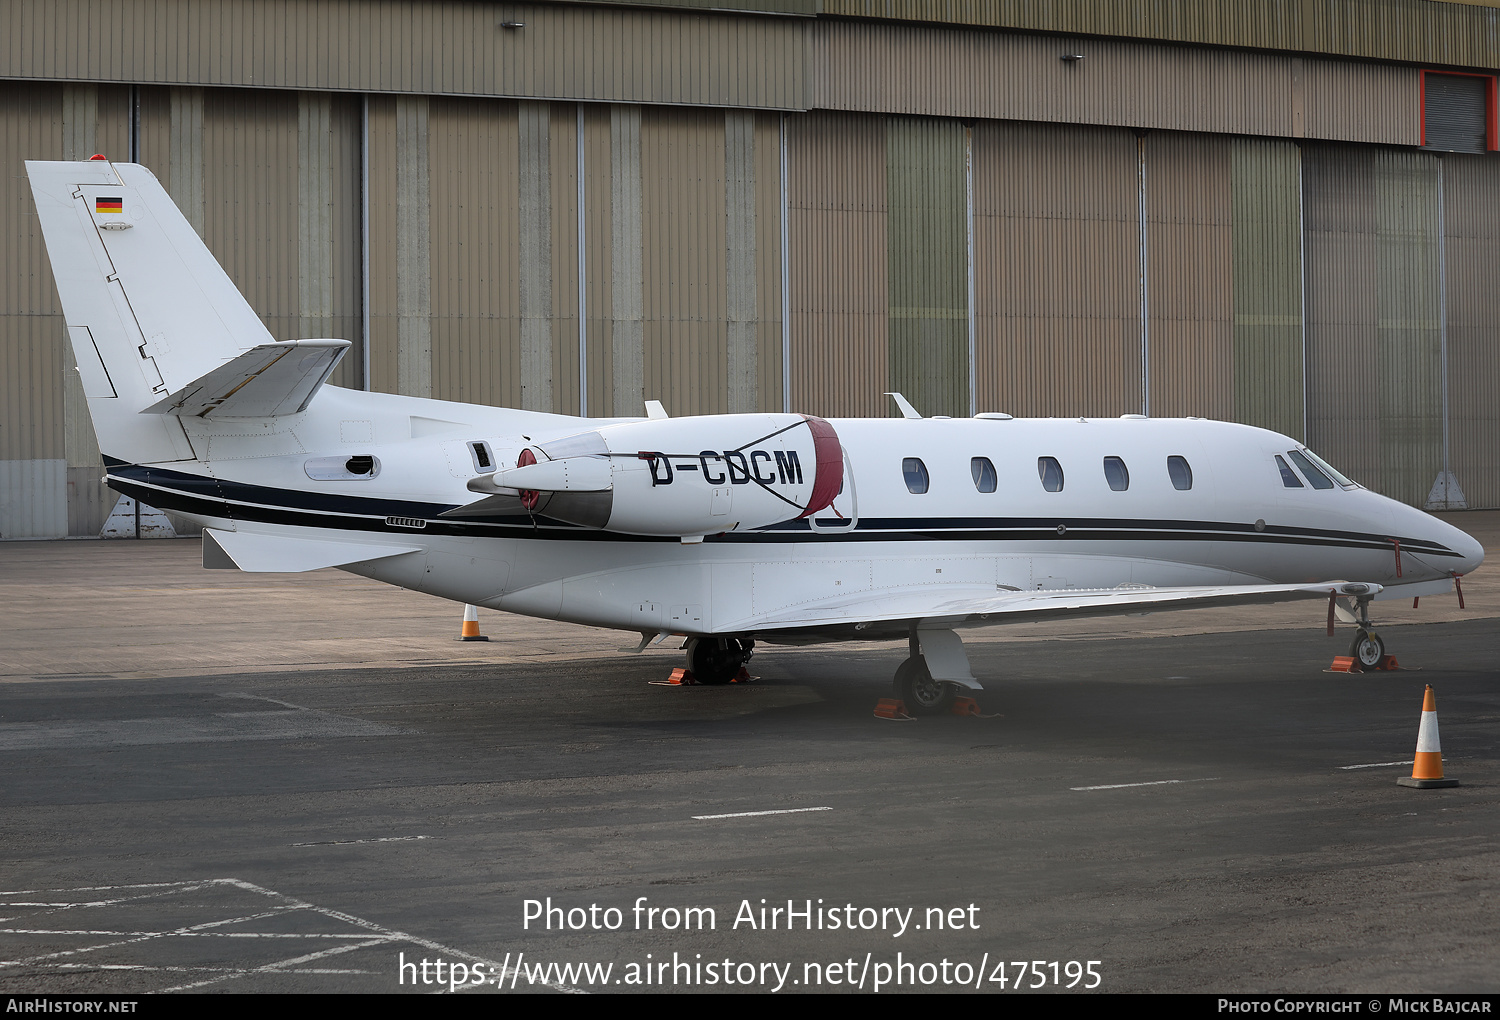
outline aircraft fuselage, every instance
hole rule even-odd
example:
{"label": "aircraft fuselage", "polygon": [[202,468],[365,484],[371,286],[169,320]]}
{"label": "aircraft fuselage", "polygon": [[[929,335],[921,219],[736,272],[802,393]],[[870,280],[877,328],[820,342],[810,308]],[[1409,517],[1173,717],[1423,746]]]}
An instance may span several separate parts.
{"label": "aircraft fuselage", "polygon": [[[694,634],[754,633],[774,639],[896,634],[902,628],[875,623],[857,632],[839,606],[872,605],[913,592],[973,597],[982,593],[1314,582],[1333,577],[1377,583],[1400,593],[1443,590],[1451,576],[1472,570],[1484,553],[1472,538],[1427,514],[1297,463],[1304,449],[1291,438],[1251,427],[1196,419],[832,419],[845,458],[841,492],[823,512],[751,530],[736,529],[733,511],[723,516],[725,530],[697,541],[586,528],[522,510],[472,519],[439,516],[474,501],[475,442],[503,469],[530,447],[618,423],[327,388],[306,412],[247,429],[227,420],[182,419],[190,442],[207,459],[150,468],[120,465],[110,471],[116,486],[215,529],[308,538],[331,535],[415,548],[411,553],[348,567],[361,574],[449,599],[528,615],[612,628]],[[677,503],[756,484],[724,456],[749,435],[711,435],[735,417],[702,418],[702,448],[675,453],[678,471],[642,462],[637,469],[655,472],[652,491]],[[309,465],[369,456],[380,467],[372,476],[319,478]],[[744,460],[760,479],[779,476],[770,454]],[[964,613],[952,627],[990,622]]]}

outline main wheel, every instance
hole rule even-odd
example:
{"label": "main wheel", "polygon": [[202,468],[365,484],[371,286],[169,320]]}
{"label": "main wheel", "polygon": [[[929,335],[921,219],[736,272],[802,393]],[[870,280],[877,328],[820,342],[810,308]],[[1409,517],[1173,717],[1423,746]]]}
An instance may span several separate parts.
{"label": "main wheel", "polygon": [[924,659],[919,655],[905,660],[896,672],[894,684],[896,693],[913,715],[932,715],[945,713],[950,709],[954,696],[954,688],[952,684],[936,681],[932,677]]}
{"label": "main wheel", "polygon": [[739,640],[731,638],[695,638],[689,640],[687,648],[687,667],[698,682],[705,685],[723,685],[732,682],[748,654]]}
{"label": "main wheel", "polygon": [[1383,641],[1377,633],[1361,630],[1357,631],[1355,638],[1350,651],[1350,656],[1358,662],[1362,669],[1368,670],[1376,668],[1385,656]]}

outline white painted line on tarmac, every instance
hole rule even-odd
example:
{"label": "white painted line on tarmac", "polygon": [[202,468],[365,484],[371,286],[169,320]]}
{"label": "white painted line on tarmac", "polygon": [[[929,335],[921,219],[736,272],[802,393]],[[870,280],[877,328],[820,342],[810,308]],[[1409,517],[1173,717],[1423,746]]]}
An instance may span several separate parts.
{"label": "white painted line on tarmac", "polygon": [[820,806],[794,809],[784,809],[731,813],[695,816],[691,816],[695,820],[714,820],[731,818],[750,817],[798,813],[829,811],[834,809],[829,806]]}
{"label": "white painted line on tarmac", "polygon": [[252,700],[257,700],[279,705],[286,708],[301,711],[315,711],[306,707],[281,700],[252,694],[244,692],[229,692],[218,694],[222,698]]}
{"label": "white painted line on tarmac", "polygon": [[[45,937],[52,946],[61,938],[104,939],[33,955],[0,960],[0,971],[22,966],[45,971],[126,969],[177,975],[189,981],[156,991],[185,991],[266,974],[301,975],[354,975],[378,973],[359,966],[329,966],[322,962],[343,954],[395,947],[425,949],[481,967],[496,975],[506,973],[504,964],[339,911],[234,878],[162,883],[0,891],[0,896],[15,900],[0,907],[29,904],[51,913],[59,909],[83,910],[185,895],[193,898],[164,904],[170,908],[184,907],[221,915],[177,928],[126,930],[79,925],[49,929],[38,928],[10,929],[10,933]],[[171,946],[204,937],[268,942],[268,946],[309,939],[308,952],[267,963],[201,965],[190,960],[145,964],[117,964],[97,959],[97,953],[150,942],[172,953]],[[341,931],[286,931],[282,918],[312,915],[347,926]],[[246,913],[242,906],[235,908],[235,893],[256,897],[263,908]],[[564,993],[580,990],[526,975],[531,988],[547,987]],[[245,931],[241,926],[260,920],[274,920],[275,931]],[[219,890],[218,901],[202,894]],[[115,897],[99,898],[98,893],[117,893]],[[82,893],[86,899],[70,899]]]}
{"label": "white painted line on tarmac", "polygon": [[[174,973],[212,973],[239,976],[248,972],[245,968],[199,966],[161,966],[129,964],[70,963],[56,965],[56,970],[123,971]],[[284,968],[280,972],[292,974],[329,975],[377,975],[382,972],[356,969],[312,968]]]}
{"label": "white painted line on tarmac", "polygon": [[1410,765],[1414,765],[1414,760],[1405,760],[1403,761],[1397,761],[1381,763],[1361,764],[1346,766],[1340,766],[1340,770],[1350,770],[1381,767],[1386,767]]}
{"label": "white painted line on tarmac", "polygon": [[[278,932],[211,931],[193,930],[134,930],[130,931],[102,929],[40,929],[0,928],[0,934],[42,935],[55,936],[102,936],[136,938],[148,937],[153,938],[170,936],[174,938],[188,937],[278,939],[345,939],[364,938],[362,934]],[[236,918],[227,923],[238,923],[263,918],[266,914],[258,917]],[[19,961],[0,960],[0,965],[12,964]]]}
{"label": "white painted line on tarmac", "polygon": [[[51,890],[66,892],[97,892],[121,890],[150,890],[146,892],[112,898],[80,901],[18,901],[0,902],[1,907],[36,907],[62,909],[101,907],[201,890],[212,886],[218,880],[205,880],[197,882],[185,882],[89,887],[78,887],[66,890]],[[37,894],[38,890],[26,891],[0,892],[0,897]]]}
{"label": "white painted line on tarmac", "polygon": [[[145,883],[141,884],[76,887],[65,891],[81,892],[108,891],[123,889],[177,889],[187,885],[200,885],[204,883],[171,882],[173,883]],[[31,894],[37,893],[39,890],[11,890],[7,891],[0,891],[0,896]]]}
{"label": "white painted line on tarmac", "polygon": [[1193,783],[1217,781],[1219,777],[1187,779],[1180,779],[1133,783],[1101,785],[1069,788],[1070,790],[1082,792],[1087,791],[1108,790],[1139,787]]}
{"label": "white painted line on tarmac", "polygon": [[327,846],[407,841],[424,840],[434,838],[427,835],[415,835],[417,836],[387,837],[334,841],[328,841],[308,842],[292,844],[289,846],[296,847]]}
{"label": "white painted line on tarmac", "polygon": [[218,983],[230,978],[277,972],[293,972],[301,964],[361,949],[390,944],[393,940],[388,938],[376,937],[355,944],[335,947],[281,961],[277,961],[257,967],[224,972],[204,980],[158,989],[155,994],[162,994],[186,991]]}

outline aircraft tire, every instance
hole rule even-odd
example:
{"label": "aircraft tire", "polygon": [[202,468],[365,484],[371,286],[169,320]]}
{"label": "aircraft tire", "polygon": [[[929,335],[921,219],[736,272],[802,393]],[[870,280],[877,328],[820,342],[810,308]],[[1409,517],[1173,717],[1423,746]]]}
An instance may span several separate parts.
{"label": "aircraft tire", "polygon": [[687,665],[697,682],[704,685],[723,685],[731,683],[738,672],[745,656],[740,642],[735,639],[726,639],[722,648],[716,638],[695,638],[689,640],[687,650]]}
{"label": "aircraft tire", "polygon": [[1378,634],[1361,629],[1356,632],[1355,638],[1351,646],[1350,656],[1358,662],[1362,669],[1373,669],[1378,666],[1385,654],[1383,641]]}
{"label": "aircraft tire", "polygon": [[904,702],[909,712],[914,715],[931,715],[944,714],[950,710],[954,696],[954,685],[933,680],[923,658],[916,656],[907,658],[897,670],[894,683],[896,695]]}

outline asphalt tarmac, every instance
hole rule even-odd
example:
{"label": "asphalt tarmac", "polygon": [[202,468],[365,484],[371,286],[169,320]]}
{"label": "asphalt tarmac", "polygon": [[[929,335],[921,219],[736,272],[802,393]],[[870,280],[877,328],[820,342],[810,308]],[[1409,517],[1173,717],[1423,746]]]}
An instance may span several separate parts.
{"label": "asphalt tarmac", "polygon": [[[1380,607],[1387,647],[1409,670],[1357,676],[1324,672],[1349,639],[1324,637],[1321,605],[1173,614],[1052,628],[1002,628],[966,635],[984,716],[891,721],[872,716],[904,648],[872,644],[758,651],[753,685],[662,687],[678,653],[620,654],[621,635],[482,614],[490,643],[458,644],[459,608],[330,571],[284,578],[198,570],[196,542],[19,543],[0,547],[0,992],[132,993],[169,990],[386,992],[972,990],[1274,992],[1492,992],[1500,988],[1500,592],[1490,563],[1465,581],[1466,611],[1447,600]],[[1457,789],[1406,789],[1425,684],[1436,689],[1445,765]],[[1487,543],[1500,514],[1458,517]]]}

